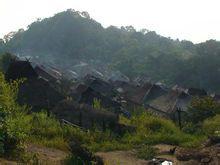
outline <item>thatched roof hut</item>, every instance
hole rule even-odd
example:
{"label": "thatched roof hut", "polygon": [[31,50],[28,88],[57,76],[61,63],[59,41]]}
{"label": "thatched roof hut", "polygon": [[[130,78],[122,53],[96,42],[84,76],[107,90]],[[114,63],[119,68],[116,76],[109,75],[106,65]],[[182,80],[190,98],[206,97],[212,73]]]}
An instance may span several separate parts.
{"label": "thatched roof hut", "polygon": [[9,79],[13,80],[17,79],[26,78],[30,79],[33,78],[37,78],[38,76],[38,75],[31,65],[32,64],[28,61],[12,60],[5,74],[6,81],[7,80],[11,80]]}
{"label": "thatched roof hut", "polygon": [[107,111],[95,109],[85,104],[79,104],[76,102],[66,100],[62,100],[64,101],[59,102],[55,108],[51,111],[61,119],[64,119],[82,127],[86,128],[90,128],[96,125],[102,126],[103,124],[104,121],[107,127],[108,126],[118,123],[118,118],[116,114]]}

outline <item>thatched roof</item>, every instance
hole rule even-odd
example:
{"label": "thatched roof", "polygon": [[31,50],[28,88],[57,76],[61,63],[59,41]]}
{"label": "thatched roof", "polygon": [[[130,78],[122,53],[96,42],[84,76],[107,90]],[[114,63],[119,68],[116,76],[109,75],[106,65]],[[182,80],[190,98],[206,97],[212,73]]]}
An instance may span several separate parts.
{"label": "thatched roof", "polygon": [[12,60],[14,61],[10,61],[12,62],[10,63],[5,75],[7,81],[8,80],[12,79],[13,80],[23,78],[37,78],[38,76],[38,75],[35,71],[31,65],[29,61],[24,61],[16,60]]}
{"label": "thatched roof", "polygon": [[207,96],[207,92],[203,89],[195,88],[189,88],[187,91],[188,94],[192,96],[197,96],[201,97],[202,96]]}
{"label": "thatched roof", "polygon": [[181,92],[178,97],[178,99],[176,103],[176,108],[178,108],[182,111],[186,112],[188,108],[190,105],[192,98],[193,97],[183,92]]}
{"label": "thatched roof", "polygon": [[84,84],[91,88],[95,91],[99,92],[100,93],[105,96],[114,97],[116,95],[116,91],[115,91],[113,86],[108,82],[102,79],[89,75],[88,75],[84,78],[83,82],[86,83]]}
{"label": "thatched roof", "polygon": [[49,81],[56,81],[60,79],[60,75],[54,71],[54,72],[48,70],[48,69],[41,65],[42,66],[38,65],[34,68],[34,69],[39,76]]}
{"label": "thatched roof", "polygon": [[154,86],[149,92],[149,93],[146,97],[145,101],[145,105],[146,107],[148,106],[162,112],[162,113],[169,114],[175,113],[175,112],[179,107],[182,111],[186,111],[191,101],[192,97],[183,91],[171,89],[167,91],[157,86]]}
{"label": "thatched roof", "polygon": [[143,104],[144,98],[149,89],[151,88],[152,84],[150,83],[146,83],[142,86],[138,86],[127,82],[121,81],[115,81],[113,84],[115,87],[123,97],[126,101],[131,102],[138,105],[142,105]]}
{"label": "thatched roof", "polygon": [[93,105],[94,99],[96,99],[100,100],[101,104],[104,108],[115,109],[116,111],[119,110],[120,106],[119,102],[115,101],[114,98],[114,97],[109,96],[104,93],[100,93],[104,91],[100,89],[100,92],[98,89],[102,87],[100,86],[99,88],[98,84],[96,84],[97,86],[96,87],[93,83],[94,86],[87,86],[86,84],[80,83],[73,91],[71,95],[73,99],[80,103],[83,103],[89,105]]}
{"label": "thatched roof", "polygon": [[60,100],[64,99],[64,96],[60,94],[57,90],[50,86],[50,85],[48,82],[41,78],[37,79],[30,79],[26,81],[20,86],[18,95],[18,99],[19,103],[23,104],[27,104],[33,107],[31,108],[36,111],[43,109],[49,109],[56,105]]}
{"label": "thatched roof", "polygon": [[163,96],[167,94],[167,90],[163,89],[161,86],[153,84],[149,90],[148,91],[144,99],[144,103],[147,104],[149,104],[154,100],[160,97],[161,96]]}

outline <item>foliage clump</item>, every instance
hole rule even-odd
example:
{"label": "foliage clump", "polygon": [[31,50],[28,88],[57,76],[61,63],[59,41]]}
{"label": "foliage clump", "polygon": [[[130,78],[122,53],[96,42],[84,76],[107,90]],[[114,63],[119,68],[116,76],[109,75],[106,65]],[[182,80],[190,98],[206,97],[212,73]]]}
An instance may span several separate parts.
{"label": "foliage clump", "polygon": [[17,98],[17,94],[19,85],[22,81],[13,81],[9,83],[6,82],[3,74],[1,72],[0,74],[0,140],[1,138],[0,145],[0,155],[15,155],[19,156],[22,152],[24,148],[24,142],[28,135],[30,129],[30,125],[29,124],[30,120],[29,116],[26,115],[28,108],[25,106],[21,106],[16,103]]}
{"label": "foliage clump", "polygon": [[220,115],[217,115],[212,118],[206,119],[203,124],[203,129],[205,133],[209,136],[219,137],[220,139]]}
{"label": "foliage clump", "polygon": [[188,110],[187,121],[189,121],[195,124],[202,122],[206,119],[212,117],[213,117],[217,114],[220,114],[220,104],[215,101],[214,100],[213,98],[209,97],[199,98],[197,97],[192,100],[191,105]]}
{"label": "foliage clump", "polygon": [[163,144],[167,144],[185,146],[189,147],[198,146],[200,142],[205,138],[201,136],[197,136],[185,133],[182,131],[170,120],[158,117],[146,112],[145,112],[140,115],[136,116],[133,116],[129,122],[133,125],[136,126],[136,132],[133,134],[127,134],[126,138],[124,139],[126,140],[130,143],[138,145],[142,144],[146,144],[151,145],[163,143]]}
{"label": "foliage clump", "polygon": [[154,158],[155,155],[156,157],[157,152],[156,154],[156,149],[151,146],[147,145],[144,145],[140,146],[140,147],[137,151],[137,155],[139,158],[149,160]]}

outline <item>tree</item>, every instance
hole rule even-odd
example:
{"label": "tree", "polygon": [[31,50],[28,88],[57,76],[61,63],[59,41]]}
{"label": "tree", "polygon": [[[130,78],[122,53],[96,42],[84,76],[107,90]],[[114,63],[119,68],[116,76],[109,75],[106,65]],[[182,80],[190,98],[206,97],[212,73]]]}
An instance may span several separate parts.
{"label": "tree", "polygon": [[3,39],[0,39],[0,53],[4,53],[3,52],[5,48],[5,43]]}
{"label": "tree", "polygon": [[220,71],[219,67],[220,59],[220,42],[214,40],[210,40],[199,44],[194,44],[189,41],[184,41],[174,40],[159,35],[153,31],[144,30],[138,31],[133,26],[128,26],[119,28],[112,26],[104,29],[101,24],[92,19],[87,12],[81,12],[71,9],[57,14],[52,17],[36,21],[29,25],[27,30],[20,30],[9,34],[5,36],[6,43],[0,42],[0,53],[1,49],[21,55],[37,56],[43,61],[52,61],[56,64],[66,65],[66,68],[70,68],[77,62],[81,61],[89,63],[98,68],[109,68],[114,71],[118,70],[130,77],[135,77],[141,74],[148,75],[154,81],[161,81],[171,85],[180,85],[187,88],[192,87],[204,88],[211,91],[220,92]]}
{"label": "tree", "polygon": [[0,58],[0,71],[2,72],[6,72],[11,61],[15,59],[17,57],[12,55],[13,54],[7,53],[5,53],[1,55]]}
{"label": "tree", "polygon": [[215,116],[216,114],[220,114],[220,104],[214,101],[213,98],[209,97],[206,97],[202,98],[194,98],[191,103],[191,106],[190,106],[188,111],[187,120],[193,123],[200,123],[204,121],[206,119]]}

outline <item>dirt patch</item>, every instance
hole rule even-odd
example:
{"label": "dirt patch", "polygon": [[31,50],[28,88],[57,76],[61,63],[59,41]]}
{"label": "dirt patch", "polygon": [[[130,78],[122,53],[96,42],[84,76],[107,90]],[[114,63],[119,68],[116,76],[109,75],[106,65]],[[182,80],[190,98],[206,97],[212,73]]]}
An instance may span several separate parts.
{"label": "dirt patch", "polygon": [[64,161],[69,154],[68,152],[65,152],[57,149],[49,148],[44,147],[31,144],[32,145],[28,145],[27,150],[27,151],[36,155],[36,160],[37,160],[39,164],[48,164],[59,165],[63,164]]}
{"label": "dirt patch", "polygon": [[[27,152],[33,154],[33,157],[30,163],[27,164],[37,163],[35,164],[46,165],[60,165],[64,164],[64,160],[66,159],[69,154],[70,153],[66,152],[57,149],[42,147],[44,146],[38,146],[33,144],[29,144],[27,147]],[[22,164],[15,161],[8,160],[4,158],[0,158],[0,165],[13,165]]]}
{"label": "dirt patch", "polygon": [[3,158],[0,158],[0,164],[3,165],[16,165],[18,164],[14,161],[7,160]]}
{"label": "dirt patch", "polygon": [[96,153],[96,155],[101,157],[107,165],[120,165],[118,164],[123,165],[147,165],[148,163],[148,161],[140,159],[137,158],[134,151],[113,151],[111,152],[100,152]]}
{"label": "dirt patch", "polygon": [[163,158],[172,161],[174,165],[190,165],[201,164],[218,165],[220,162],[220,144],[216,144],[208,147],[205,147],[190,149],[185,148],[177,147],[170,145],[161,144],[154,146],[154,147],[158,149],[158,156],[155,158]]}
{"label": "dirt patch", "polygon": [[[187,149],[170,145],[162,144],[161,144],[153,146],[158,149],[157,150],[158,154],[155,158],[155,160],[167,160],[173,162],[173,165],[190,165],[203,164],[218,165],[220,162],[220,144],[209,147],[202,148],[198,149]],[[110,165],[119,165],[117,164],[124,165],[144,165],[151,164],[154,162],[149,160],[150,161],[139,159],[137,158],[135,154],[135,150],[131,150],[133,151],[121,151],[103,152],[99,152],[95,154],[99,156],[104,160],[105,164]],[[187,156],[187,160],[186,158],[185,161],[181,159],[179,159],[180,156],[184,157]]]}

